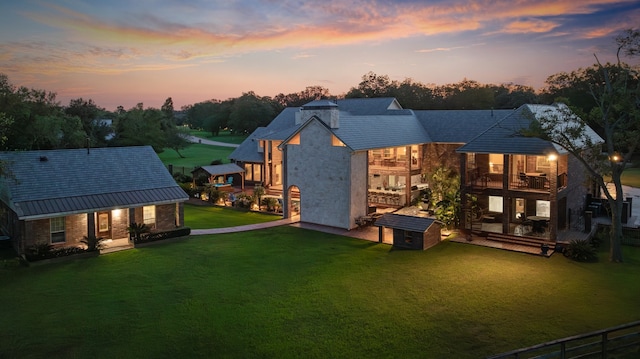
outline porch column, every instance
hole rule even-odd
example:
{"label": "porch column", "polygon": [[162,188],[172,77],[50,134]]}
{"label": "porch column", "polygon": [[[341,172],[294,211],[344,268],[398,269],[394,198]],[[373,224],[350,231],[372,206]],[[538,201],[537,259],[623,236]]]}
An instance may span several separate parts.
{"label": "porch column", "polygon": [[379,243],[383,243],[384,241],[384,227],[380,226],[378,227],[379,229]]}
{"label": "porch column", "polygon": [[511,204],[511,199],[509,195],[510,169],[510,155],[503,155],[503,168],[502,179],[503,183],[502,190],[503,210],[502,219],[502,234],[509,234],[510,230]]}
{"label": "porch column", "polygon": [[467,184],[466,180],[467,174],[466,162],[467,158],[467,153],[463,153],[459,155],[460,157],[460,184],[461,190],[460,195],[461,207],[463,210],[463,214],[461,217],[461,227],[470,231],[471,231],[471,213],[468,207],[466,192],[467,190]]}
{"label": "porch column", "polygon": [[[283,218],[291,218],[291,205],[292,205],[291,201],[288,181],[287,167],[287,151],[288,145],[284,145],[282,151],[282,186],[283,184],[282,195],[283,201],[282,206],[283,214]],[[302,207],[302,203],[300,203],[300,207]],[[300,208],[300,212],[303,210]]]}
{"label": "porch column", "polygon": [[412,188],[411,181],[411,146],[406,146],[405,152],[406,154],[406,169],[405,192],[405,207],[407,207],[411,205],[411,186]]}
{"label": "porch column", "polygon": [[94,235],[95,237],[96,233],[95,222],[95,212],[91,212],[87,213],[87,236]]}
{"label": "porch column", "polygon": [[549,189],[550,193],[549,197],[550,207],[549,236],[549,240],[556,241],[557,234],[558,220],[559,215],[558,210],[557,196],[558,188],[558,159],[553,159],[555,160],[550,160]]}

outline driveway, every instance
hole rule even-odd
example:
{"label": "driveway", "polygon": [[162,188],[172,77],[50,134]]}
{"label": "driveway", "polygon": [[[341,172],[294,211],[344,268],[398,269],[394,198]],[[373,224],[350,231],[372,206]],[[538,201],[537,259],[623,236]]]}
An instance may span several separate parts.
{"label": "driveway", "polygon": [[216,141],[209,140],[207,139],[194,136],[188,136],[188,140],[193,143],[198,143],[215,146],[229,147],[236,148],[240,145],[234,144]]}

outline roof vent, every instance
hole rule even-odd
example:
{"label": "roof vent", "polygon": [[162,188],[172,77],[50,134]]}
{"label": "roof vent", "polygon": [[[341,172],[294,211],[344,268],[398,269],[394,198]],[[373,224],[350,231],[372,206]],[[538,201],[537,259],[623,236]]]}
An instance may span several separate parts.
{"label": "roof vent", "polygon": [[39,160],[41,161],[39,162],[47,162],[48,160],[47,156],[40,156]]}

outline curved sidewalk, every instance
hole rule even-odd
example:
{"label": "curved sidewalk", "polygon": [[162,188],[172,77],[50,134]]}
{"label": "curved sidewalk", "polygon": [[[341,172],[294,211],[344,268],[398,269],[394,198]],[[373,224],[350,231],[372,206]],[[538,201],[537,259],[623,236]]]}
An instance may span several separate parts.
{"label": "curved sidewalk", "polygon": [[255,230],[280,226],[293,224],[299,222],[300,220],[299,216],[293,216],[295,217],[266,222],[262,223],[239,226],[233,227],[217,228],[205,229],[192,229],[190,234],[195,235],[218,234],[239,232]]}

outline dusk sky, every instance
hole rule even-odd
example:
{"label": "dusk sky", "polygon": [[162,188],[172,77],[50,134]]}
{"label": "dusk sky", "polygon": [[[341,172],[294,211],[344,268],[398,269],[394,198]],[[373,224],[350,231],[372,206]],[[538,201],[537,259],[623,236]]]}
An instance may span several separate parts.
{"label": "dusk sky", "polygon": [[85,0],[23,1],[3,0],[0,6],[0,70],[15,85],[55,92],[63,105],[76,98],[92,99],[99,106],[113,111],[120,104],[127,109],[142,101],[145,107],[159,108],[167,97],[172,97],[175,108],[211,99],[224,100],[252,90],[261,97],[298,92],[308,86],[317,85],[328,88],[332,95],[343,94],[360,82],[363,75],[370,71],[401,81],[407,77],[422,83],[440,85],[459,82],[465,78],[483,83],[515,83],[540,89],[549,75],[592,65],[595,61],[594,52],[603,61],[612,61],[615,53],[614,37],[627,28],[638,28],[640,24],[640,0],[608,0],[434,0],[336,0],[314,1],[290,0],[191,0],[89,1]]}

